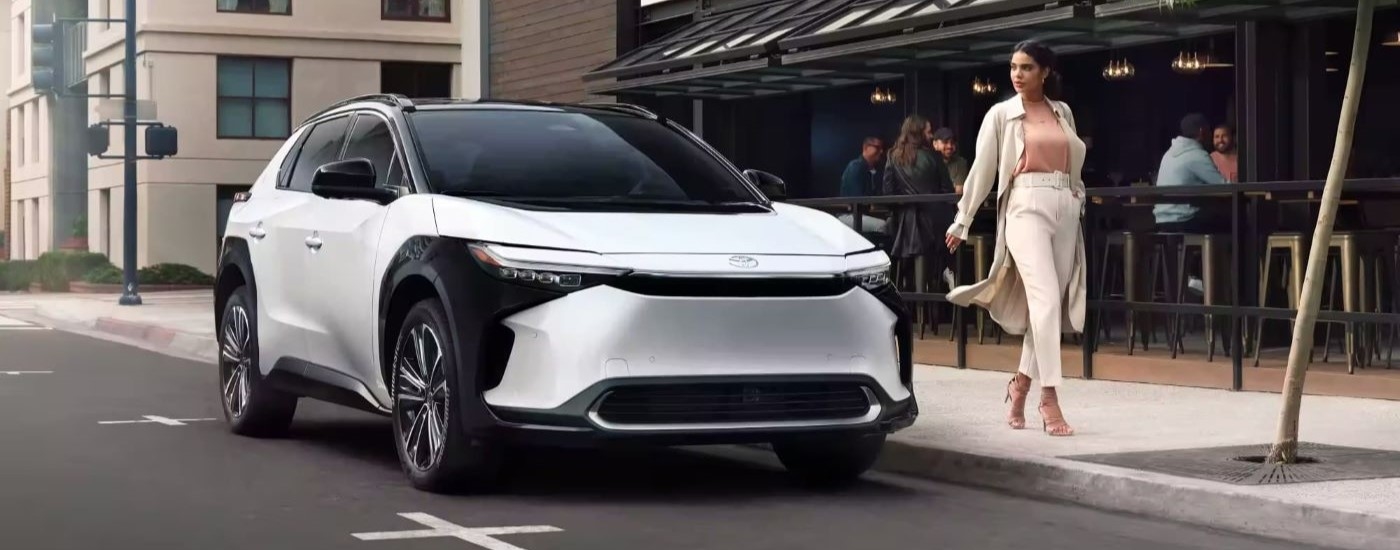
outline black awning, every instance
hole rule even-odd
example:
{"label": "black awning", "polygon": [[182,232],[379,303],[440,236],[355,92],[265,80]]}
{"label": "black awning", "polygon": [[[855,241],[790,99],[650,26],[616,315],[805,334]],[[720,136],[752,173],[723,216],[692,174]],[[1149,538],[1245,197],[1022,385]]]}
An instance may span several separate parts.
{"label": "black awning", "polygon": [[1019,12],[1042,10],[1057,4],[1054,0],[861,0],[847,4],[844,8],[822,17],[819,21],[800,32],[783,37],[778,46],[782,51],[790,51],[803,48],[826,47],[846,42],[947,27],[950,23],[972,22]]}
{"label": "black awning", "polygon": [[665,71],[702,68],[710,65],[754,60],[774,53],[773,47],[780,38],[805,27],[811,21],[852,0],[782,0],[768,2],[706,16],[616,59],[584,76],[585,81],[638,76]]}
{"label": "black awning", "polygon": [[[955,69],[1004,63],[1013,44],[1032,37],[1050,44],[1062,55],[1134,46],[1232,32],[1240,21],[1268,19],[1299,20],[1341,16],[1355,12],[1355,0],[1218,0],[1167,10],[1156,0],[777,0],[709,16],[624,56],[585,77],[590,94],[639,93],[727,99],[787,93],[896,79],[918,68]],[[1395,5],[1399,0],[1380,0],[1380,5]]]}

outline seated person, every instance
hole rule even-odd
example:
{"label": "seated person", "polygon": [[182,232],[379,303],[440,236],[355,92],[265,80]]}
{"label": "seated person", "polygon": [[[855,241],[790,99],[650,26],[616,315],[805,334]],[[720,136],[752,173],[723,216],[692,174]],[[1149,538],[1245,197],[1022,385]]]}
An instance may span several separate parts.
{"label": "seated person", "polygon": [[[878,195],[883,181],[885,145],[879,137],[866,137],[863,143],[861,156],[851,161],[847,166],[842,176],[840,189],[842,197],[868,197]],[[862,227],[856,230],[863,233],[885,233],[886,221],[878,217],[870,215],[867,210],[862,217]],[[854,228],[854,214],[846,213],[839,216],[843,223]]]}
{"label": "seated person", "polygon": [[[1163,156],[1158,172],[1156,186],[1202,185],[1226,183],[1207,150],[1206,145],[1212,138],[1212,129],[1202,114],[1190,114],[1181,121],[1180,135],[1173,140],[1170,148]],[[1231,219],[1227,209],[1223,212],[1216,208],[1208,208],[1187,204],[1157,204],[1153,210],[1158,232],[1209,233],[1230,232]]]}

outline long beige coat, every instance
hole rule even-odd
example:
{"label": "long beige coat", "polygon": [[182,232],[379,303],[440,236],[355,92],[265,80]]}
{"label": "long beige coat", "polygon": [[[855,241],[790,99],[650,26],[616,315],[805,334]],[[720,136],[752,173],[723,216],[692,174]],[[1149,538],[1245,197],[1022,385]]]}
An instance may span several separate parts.
{"label": "long beige coat", "polygon": [[[1029,318],[1028,304],[1024,284],[1009,255],[1005,240],[1005,217],[1007,192],[1012,186],[1011,178],[1024,150],[1024,134],[1022,124],[1026,111],[1020,95],[994,105],[984,118],[976,142],[976,156],[965,184],[964,193],[958,204],[958,214],[948,232],[965,239],[977,211],[996,181],[998,222],[994,259],[986,279],[974,284],[955,288],[948,295],[949,301],[962,306],[976,305],[986,309],[991,317],[1009,334],[1026,334]],[[1082,230],[1079,236],[1071,279],[1062,302],[1064,332],[1083,333],[1086,307],[1085,275],[1087,264]],[[1082,169],[1086,152],[1086,145],[1077,135],[1072,112],[1066,103],[1051,100],[1050,104],[1070,142],[1070,174],[1076,190],[1083,197]]]}

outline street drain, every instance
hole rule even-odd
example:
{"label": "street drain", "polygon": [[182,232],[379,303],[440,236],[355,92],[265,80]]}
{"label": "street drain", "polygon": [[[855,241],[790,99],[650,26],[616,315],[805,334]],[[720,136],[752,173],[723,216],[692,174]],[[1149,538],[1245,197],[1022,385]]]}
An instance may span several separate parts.
{"label": "street drain", "polygon": [[1266,485],[1383,478],[1400,478],[1400,452],[1305,443],[1298,446],[1299,461],[1292,464],[1266,464],[1265,460],[1270,449],[1269,445],[1252,445],[1071,456],[1067,459],[1192,478],[1210,480],[1239,485]]}

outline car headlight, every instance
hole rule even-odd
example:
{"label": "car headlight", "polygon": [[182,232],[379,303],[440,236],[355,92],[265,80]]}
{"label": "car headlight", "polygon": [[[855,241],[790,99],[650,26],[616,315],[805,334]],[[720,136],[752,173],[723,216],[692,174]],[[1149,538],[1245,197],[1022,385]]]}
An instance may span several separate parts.
{"label": "car headlight", "polygon": [[468,247],[473,257],[483,269],[500,280],[517,284],[561,292],[571,292],[599,285],[615,278],[627,274],[626,270],[602,267],[524,262],[507,259],[494,252],[489,245],[471,243]]}
{"label": "car headlight", "polygon": [[847,278],[859,284],[864,288],[872,291],[879,290],[888,286],[891,284],[890,275],[890,266],[887,264],[884,265],[852,271],[846,274]]}

